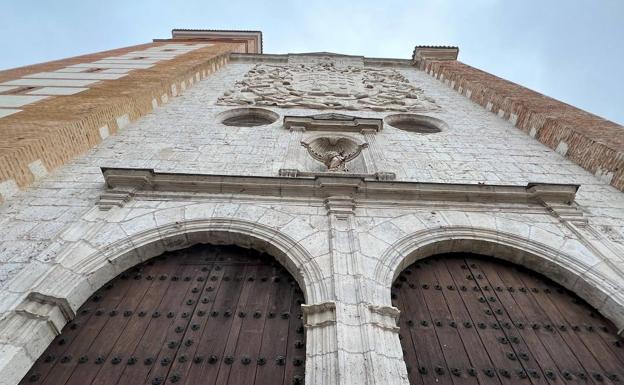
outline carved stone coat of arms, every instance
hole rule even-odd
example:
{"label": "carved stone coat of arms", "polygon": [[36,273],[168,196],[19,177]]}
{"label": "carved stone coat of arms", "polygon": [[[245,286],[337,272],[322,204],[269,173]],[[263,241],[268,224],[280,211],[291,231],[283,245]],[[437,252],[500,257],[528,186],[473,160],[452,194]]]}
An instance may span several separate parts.
{"label": "carved stone coat of arms", "polygon": [[425,96],[423,90],[413,85],[399,72],[393,69],[352,65],[337,66],[332,60],[307,63],[270,64],[257,64],[239,81],[218,100],[219,105],[242,105],[271,106],[285,108],[360,110],[413,112],[425,111],[439,108],[434,100]]}

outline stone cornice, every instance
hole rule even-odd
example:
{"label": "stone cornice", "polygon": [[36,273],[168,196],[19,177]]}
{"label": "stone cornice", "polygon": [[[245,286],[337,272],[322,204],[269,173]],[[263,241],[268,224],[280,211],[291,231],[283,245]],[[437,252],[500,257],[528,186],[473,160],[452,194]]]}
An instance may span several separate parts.
{"label": "stone cornice", "polygon": [[238,30],[224,30],[202,29],[172,29],[172,40],[196,40],[220,42],[246,42],[246,52],[254,54],[262,54],[263,46],[262,31]]}
{"label": "stone cornice", "polygon": [[423,60],[440,60],[444,61],[449,60],[457,60],[459,48],[454,46],[416,46],[413,52],[413,61],[417,63]]}
{"label": "stone cornice", "polygon": [[[231,62],[246,63],[259,63],[263,62],[274,63],[287,63],[288,61],[289,54],[261,54],[239,53],[231,53],[230,58]],[[377,58],[363,57],[363,62],[365,66],[397,67],[409,68],[413,66],[413,61],[410,59],[384,58]],[[332,57],[337,55],[328,55]]]}
{"label": "stone cornice", "polygon": [[296,128],[307,131],[351,132],[364,132],[362,131],[378,132],[383,129],[383,120],[374,118],[364,118],[342,114],[329,113],[325,114],[318,114],[310,116],[285,116],[283,120],[284,128],[291,130]]}
{"label": "stone cornice", "polygon": [[230,175],[163,173],[156,172],[152,169],[102,168],[108,190],[106,196],[112,191],[153,192],[179,192],[221,194],[232,194],[294,198],[315,198],[322,199],[339,196],[380,201],[402,202],[417,201],[442,201],[498,203],[532,203],[541,205],[545,202],[565,204],[572,204],[579,185],[533,183],[523,186],[464,184],[447,184],[412,182],[380,181],[358,176],[329,174],[304,177],[238,176]]}

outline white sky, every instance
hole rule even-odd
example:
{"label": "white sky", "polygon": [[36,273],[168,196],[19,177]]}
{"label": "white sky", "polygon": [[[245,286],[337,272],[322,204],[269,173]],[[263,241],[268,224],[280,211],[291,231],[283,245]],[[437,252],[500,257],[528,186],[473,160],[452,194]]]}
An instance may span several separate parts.
{"label": "white sky", "polygon": [[375,57],[410,58],[414,45],[456,45],[460,47],[460,60],[471,65],[622,124],[624,120],[623,88],[624,84],[624,0],[432,0],[428,1],[362,0],[357,1],[323,0],[292,1],[178,0],[0,0],[0,69],[4,69],[147,42],[154,38],[168,38],[172,28],[248,29],[264,31],[264,53],[326,51]]}

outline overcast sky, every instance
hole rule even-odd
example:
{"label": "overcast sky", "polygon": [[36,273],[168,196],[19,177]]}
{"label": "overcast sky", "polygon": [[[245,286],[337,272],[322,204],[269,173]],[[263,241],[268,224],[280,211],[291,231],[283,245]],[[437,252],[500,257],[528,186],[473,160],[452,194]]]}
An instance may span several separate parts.
{"label": "overcast sky", "polygon": [[0,70],[145,42],[155,38],[168,38],[172,28],[244,29],[261,30],[264,34],[264,53],[326,51],[375,57],[410,58],[414,45],[456,45],[460,47],[460,60],[466,63],[620,123],[624,124],[624,103],[622,93],[624,82],[624,0],[418,0],[404,1],[354,0],[350,1],[328,0],[284,1],[180,0],[0,0]]}

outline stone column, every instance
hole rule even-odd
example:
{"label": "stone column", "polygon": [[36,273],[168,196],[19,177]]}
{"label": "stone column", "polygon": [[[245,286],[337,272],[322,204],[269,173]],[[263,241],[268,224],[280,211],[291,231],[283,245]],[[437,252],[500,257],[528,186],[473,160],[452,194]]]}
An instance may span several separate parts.
{"label": "stone column", "polygon": [[348,385],[354,384],[407,385],[408,381],[396,324],[399,312],[395,307],[373,305],[367,297],[366,282],[363,278],[364,270],[355,231],[355,202],[350,196],[333,196],[326,199],[330,228],[329,232],[332,274],[334,280],[335,304],[335,329],[336,333],[338,377],[334,383]]}

